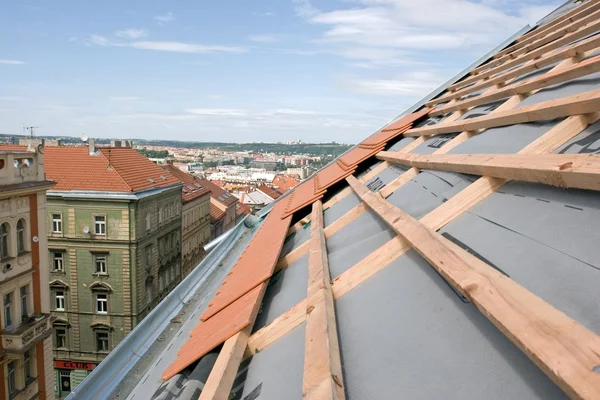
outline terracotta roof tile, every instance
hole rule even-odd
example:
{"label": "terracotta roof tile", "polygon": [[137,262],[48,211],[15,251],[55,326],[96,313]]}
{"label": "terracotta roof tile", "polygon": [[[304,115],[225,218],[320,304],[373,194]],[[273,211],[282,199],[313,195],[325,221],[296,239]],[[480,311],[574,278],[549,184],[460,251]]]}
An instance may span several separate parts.
{"label": "terracotta roof tile", "polygon": [[338,163],[341,163],[344,170],[355,169],[358,164],[373,156],[385,148],[385,145],[380,145],[372,149],[368,148],[363,148],[362,145],[352,149],[343,155],[338,159]]}
{"label": "terracotta roof tile", "polygon": [[257,186],[257,190],[261,191],[261,192],[270,197],[273,199],[276,199],[278,198],[283,194],[273,188],[269,187],[265,185]]}
{"label": "terracotta roof tile", "polygon": [[211,181],[204,179],[202,179],[199,181],[211,191],[211,196],[226,206],[236,203],[238,200],[237,198],[222,188],[216,185]]}
{"label": "terracotta roof tile", "polygon": [[[90,155],[88,146],[50,147],[44,147],[44,166],[47,177],[58,183],[53,190],[62,191],[80,190],[122,192],[135,192],[153,188],[166,187],[180,183],[174,178],[167,176],[162,168],[152,162],[133,148],[99,148],[95,155]],[[25,146],[10,146],[16,148],[25,149]],[[0,146],[0,148],[8,148],[8,146]],[[162,180],[161,176],[167,178]]]}
{"label": "terracotta roof tile", "polygon": [[246,205],[240,202],[236,205],[236,215],[238,216],[244,214],[242,215],[247,215],[251,214],[251,208]]}
{"label": "terracotta roof tile", "polygon": [[353,173],[355,169],[355,166],[350,166],[351,169],[344,169],[344,165],[338,161],[338,162],[333,163],[326,167],[320,170],[316,175],[316,191],[320,192],[326,190],[330,186],[338,182]]}
{"label": "terracotta roof tile", "polygon": [[273,183],[273,185],[279,189],[279,191],[285,192],[291,189],[300,183],[299,182],[296,178],[295,178],[288,176],[278,175],[274,178]]}
{"label": "terracotta roof tile", "polygon": [[284,200],[280,202],[286,205],[282,218],[286,218],[290,216],[295,212],[312,203],[318,199],[322,198],[325,191],[316,192],[316,178],[311,178],[296,187]]}
{"label": "terracotta roof tile", "polygon": [[272,275],[290,224],[291,217],[281,219],[285,202],[278,202],[270,212],[251,242],[246,248],[210,303],[206,312],[201,316],[201,320],[207,320],[267,279]]}
{"label": "terracotta roof tile", "polygon": [[202,357],[253,322],[253,312],[258,302],[260,301],[267,283],[262,283],[242,296],[209,320],[201,322],[192,330],[190,339],[186,342],[178,352],[178,357],[163,373],[162,378],[166,381]]}
{"label": "terracotta roof tile", "polygon": [[218,207],[216,206],[211,202],[210,205],[210,215],[211,223],[214,223],[225,217],[226,213]]}
{"label": "terracotta roof tile", "polygon": [[414,122],[428,114],[432,110],[425,108],[420,111],[408,115],[383,128],[383,129],[364,140],[361,144],[362,147],[378,146],[386,143],[395,137],[403,133],[411,127]]}

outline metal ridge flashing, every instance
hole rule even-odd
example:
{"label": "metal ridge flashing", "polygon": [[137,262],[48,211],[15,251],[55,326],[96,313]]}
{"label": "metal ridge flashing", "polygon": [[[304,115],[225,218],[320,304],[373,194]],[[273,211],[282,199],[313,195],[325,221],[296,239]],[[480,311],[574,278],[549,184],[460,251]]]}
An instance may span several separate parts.
{"label": "metal ridge flashing", "polygon": [[250,229],[245,223],[247,216],[232,229],[235,233],[227,235],[186,278],[181,282],[143,319],[71,393],[66,399],[72,400],[83,399],[87,400],[108,398],[119,385],[123,379],[132,369],[154,343],[168,325],[171,319],[177,315],[184,305],[200,286],[216,269],[242,235]]}

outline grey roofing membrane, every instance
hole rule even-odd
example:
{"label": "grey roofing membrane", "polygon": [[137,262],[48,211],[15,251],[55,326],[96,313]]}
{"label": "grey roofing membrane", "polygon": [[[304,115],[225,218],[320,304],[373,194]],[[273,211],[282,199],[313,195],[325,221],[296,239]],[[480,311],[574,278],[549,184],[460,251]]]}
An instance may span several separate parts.
{"label": "grey roofing membrane", "polygon": [[555,152],[561,154],[600,154],[600,120],[583,131],[565,144],[559,147]]}
{"label": "grey roofing membrane", "polygon": [[286,255],[292,251],[297,248],[309,239],[310,235],[310,225],[306,225],[294,233],[286,238],[280,254],[282,256]]}
{"label": "grey roofing membrane", "polygon": [[411,153],[418,154],[432,154],[437,150],[442,147],[448,142],[458,135],[458,133],[451,133],[449,134],[435,135],[431,137],[426,140],[420,145],[411,151]]}
{"label": "grey roofing membrane", "polygon": [[559,98],[586,92],[598,87],[600,84],[600,73],[595,73],[577,79],[543,88],[536,93],[528,97],[518,104],[517,108]]}
{"label": "grey roofing membrane", "polygon": [[409,252],[336,301],[336,313],[344,378],[348,399],[528,399],[562,399],[567,397],[541,371],[471,304],[463,302],[430,265],[413,251]]}
{"label": "grey roofing membrane", "polygon": [[324,227],[328,226],[344,215],[349,211],[360,204],[361,204],[361,200],[356,194],[352,192],[336,203],[332,206],[324,210]]}

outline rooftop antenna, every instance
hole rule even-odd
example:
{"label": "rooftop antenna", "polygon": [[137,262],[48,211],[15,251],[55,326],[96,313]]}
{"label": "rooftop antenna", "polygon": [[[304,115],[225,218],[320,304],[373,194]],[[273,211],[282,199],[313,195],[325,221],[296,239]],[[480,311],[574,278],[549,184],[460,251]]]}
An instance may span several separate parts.
{"label": "rooftop antenna", "polygon": [[29,127],[24,127],[24,130],[29,132],[30,138],[31,139],[33,139],[34,135],[34,129],[38,129],[40,127],[36,126],[27,126]]}

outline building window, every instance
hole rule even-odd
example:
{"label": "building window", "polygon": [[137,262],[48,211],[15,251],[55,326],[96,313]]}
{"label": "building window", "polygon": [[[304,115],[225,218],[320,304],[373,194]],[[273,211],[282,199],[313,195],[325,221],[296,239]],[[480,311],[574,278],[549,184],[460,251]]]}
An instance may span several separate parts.
{"label": "building window", "polygon": [[55,325],[55,336],[56,348],[58,349],[63,348],[67,348],[68,347],[67,340],[67,331],[66,326],[61,325],[57,325],[56,327]]}
{"label": "building window", "polygon": [[160,206],[158,215],[159,223],[162,223],[163,219],[163,208],[161,207]]}
{"label": "building window", "polygon": [[152,301],[153,296],[152,291],[152,285],[151,281],[147,281],[146,284],[146,297],[147,305],[150,305]]}
{"label": "building window", "polygon": [[12,326],[12,293],[9,293],[4,295],[4,317],[5,329],[11,328]]}
{"label": "building window", "polygon": [[11,397],[15,395],[17,390],[16,385],[16,365],[15,361],[12,361],[7,364],[8,374],[8,388],[9,394]]}
{"label": "building window", "polygon": [[95,257],[95,273],[98,274],[107,274],[107,257],[104,255],[98,255],[96,256]]}
{"label": "building window", "polygon": [[64,272],[63,256],[63,252],[54,252],[53,255],[53,272]]}
{"label": "building window", "polygon": [[164,271],[160,271],[159,274],[159,292],[162,292],[164,288]]}
{"label": "building window", "polygon": [[96,294],[96,313],[99,314],[107,314],[108,312],[108,295],[106,294]]}
{"label": "building window", "polygon": [[28,286],[24,286],[20,288],[21,308],[21,314],[23,318],[28,317]]}
{"label": "building window", "polygon": [[24,368],[25,382],[31,381],[32,377],[32,369],[31,354],[29,350],[24,352]]}
{"label": "building window", "polygon": [[100,330],[102,331],[96,331],[96,335],[97,351],[100,352],[108,352],[109,350],[109,338],[108,331]]}
{"label": "building window", "polygon": [[20,219],[17,223],[17,250],[18,254],[24,253],[26,249],[25,246],[25,223],[24,219]]}
{"label": "building window", "polygon": [[61,290],[57,290],[56,292],[55,290],[55,310],[58,311],[64,311],[65,309],[65,292]]}
{"label": "building window", "polygon": [[146,214],[146,230],[150,230],[151,228],[151,219],[150,214]]}
{"label": "building window", "polygon": [[95,225],[95,234],[98,235],[105,235],[106,233],[106,217],[104,216],[96,216],[94,217]]}
{"label": "building window", "polygon": [[8,223],[4,223],[0,225],[0,259],[5,259],[9,257],[9,242],[8,238],[9,232]]}
{"label": "building window", "polygon": [[62,233],[62,215],[60,214],[52,214],[52,232],[55,233]]}

